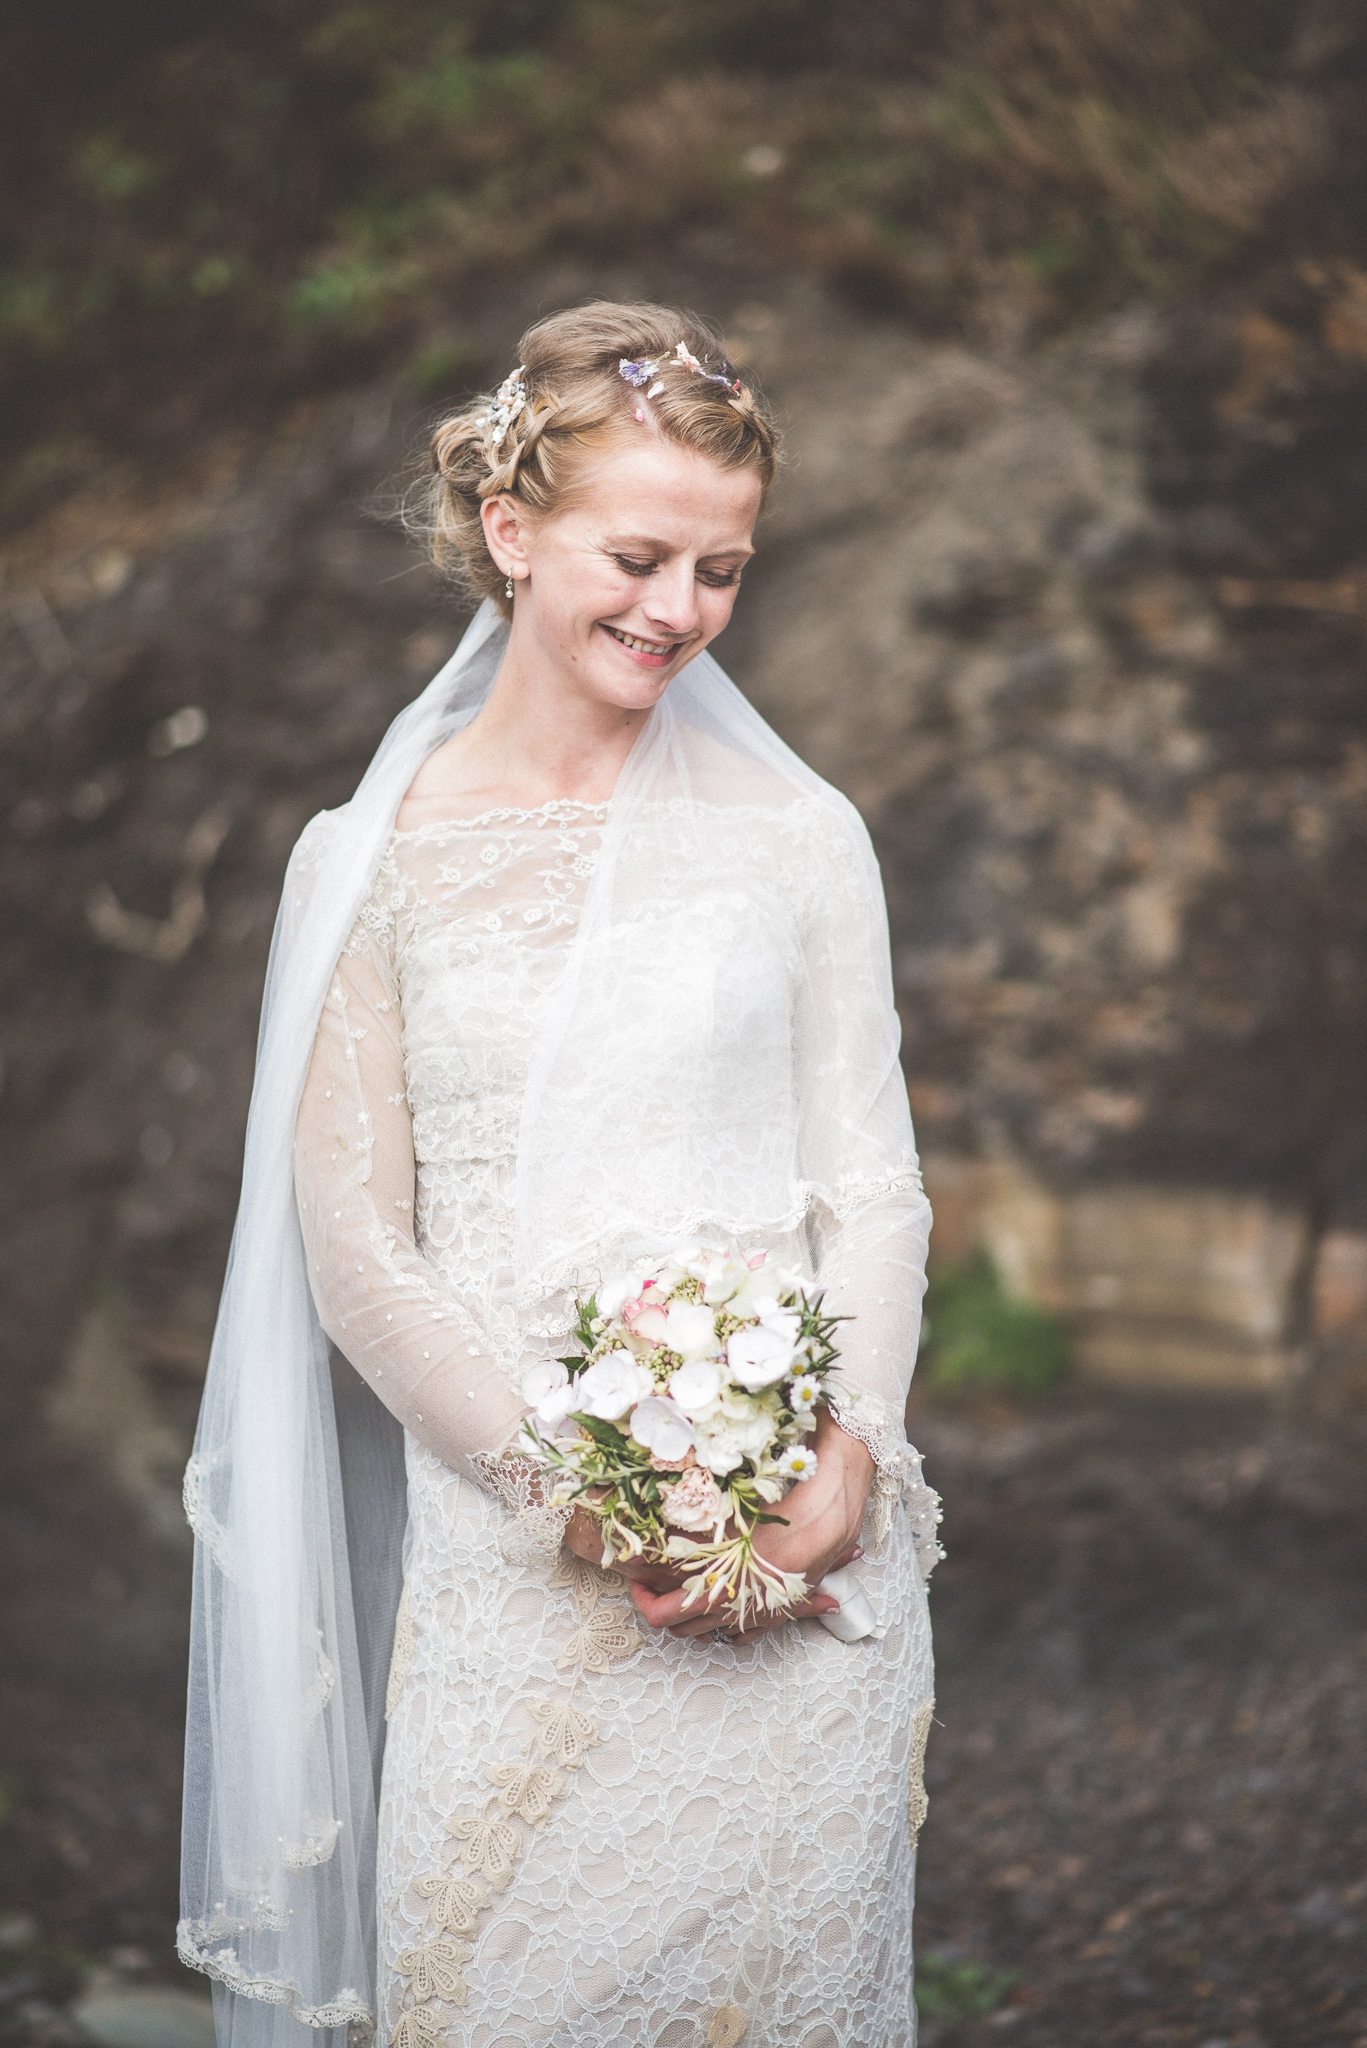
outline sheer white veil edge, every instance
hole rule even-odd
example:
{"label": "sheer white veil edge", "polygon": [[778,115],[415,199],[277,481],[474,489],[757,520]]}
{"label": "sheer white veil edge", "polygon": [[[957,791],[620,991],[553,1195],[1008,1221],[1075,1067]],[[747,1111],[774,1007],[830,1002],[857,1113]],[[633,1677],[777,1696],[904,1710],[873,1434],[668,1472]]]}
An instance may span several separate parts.
{"label": "sheer white veil edge", "polygon": [[[285,2048],[325,2034],[337,2048],[371,2039],[375,2006],[375,1810],[384,1729],[383,1704],[406,1513],[401,1429],[323,1336],[310,1290],[293,1191],[291,1134],[328,981],[388,840],[400,802],[423,759],[479,710],[509,639],[506,622],[486,599],[446,665],[390,725],[351,800],[307,826],[291,858],[270,950],[238,1208],[184,1498],[195,1537],[178,1953],[213,1978],[219,2042],[237,2048]],[[702,839],[715,798],[807,799],[858,822],[855,808],[784,743],[707,653],[676,675],[635,738],[607,807],[600,854],[530,1068],[515,1175],[520,1287],[529,1299],[574,1261],[576,1245],[550,1242],[564,1177],[557,1163],[556,1060],[575,1035],[576,994],[588,948],[633,886],[628,850],[644,805],[663,800]],[[863,1101],[872,1120],[899,1069],[895,1022],[870,1041]],[[863,877],[878,975],[885,975],[886,929],[877,929],[881,887],[870,848]],[[904,1086],[893,1089],[886,1147],[893,1153],[911,1144]]]}

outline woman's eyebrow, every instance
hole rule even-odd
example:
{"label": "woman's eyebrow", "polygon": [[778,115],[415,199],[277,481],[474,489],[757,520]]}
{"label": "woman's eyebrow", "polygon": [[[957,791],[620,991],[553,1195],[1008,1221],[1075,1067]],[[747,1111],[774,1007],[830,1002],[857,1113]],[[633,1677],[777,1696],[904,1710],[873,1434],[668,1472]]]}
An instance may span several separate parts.
{"label": "woman's eyebrow", "polygon": [[[659,553],[671,553],[670,544],[657,538],[637,534],[609,535],[604,544],[610,548],[638,548]],[[702,559],[717,556],[729,556],[749,559],[755,552],[753,548],[743,545],[721,546],[703,552]]]}

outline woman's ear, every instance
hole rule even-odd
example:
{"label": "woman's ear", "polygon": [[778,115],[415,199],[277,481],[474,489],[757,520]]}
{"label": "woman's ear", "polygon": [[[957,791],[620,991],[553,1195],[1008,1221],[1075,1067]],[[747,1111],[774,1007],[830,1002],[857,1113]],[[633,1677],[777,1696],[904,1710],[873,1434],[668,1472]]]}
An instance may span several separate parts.
{"label": "woman's ear", "polygon": [[489,552],[503,575],[524,576],[528,573],[527,525],[523,515],[525,510],[511,494],[504,493],[486,499],[481,506],[481,517]]}

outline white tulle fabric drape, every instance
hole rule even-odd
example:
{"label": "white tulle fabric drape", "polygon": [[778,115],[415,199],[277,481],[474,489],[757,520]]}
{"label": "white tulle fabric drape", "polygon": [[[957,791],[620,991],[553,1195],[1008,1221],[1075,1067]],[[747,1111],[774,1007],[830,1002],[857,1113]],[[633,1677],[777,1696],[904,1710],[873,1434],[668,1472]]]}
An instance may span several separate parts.
{"label": "white tulle fabric drape", "polygon": [[[476,712],[496,673],[508,628],[486,603],[444,669],[392,725],[351,802],[308,826],[291,861],[270,956],[239,1208],[185,1497],[195,1548],[179,1952],[213,1978],[220,2042],[258,2048],[315,2040],[394,2043],[741,2040],[907,2048],[911,1869],[931,1677],[924,1583],[938,1550],[935,1508],[902,1418],[918,1341],[929,1219],[900,1066],[881,879],[859,813],[787,747],[707,655],[683,670],[644,723],[607,803],[462,813],[396,834],[395,813],[422,759]],[[838,1414],[878,1461],[865,1581],[884,1617],[880,1637],[849,1646],[804,1623],[740,1650],[652,1636],[603,1573],[573,1563],[515,1452],[524,1365],[561,1347],[569,1298],[612,1263],[694,1233],[782,1246],[848,1310]],[[506,1933],[478,1960],[493,1897],[514,1900],[536,1850],[522,1851],[589,1748],[625,1776],[609,1800],[619,1825],[638,1795],[630,1777],[703,1675],[714,1720],[730,1676],[791,1763],[821,1702],[856,1739],[832,1746],[828,1791],[805,1765],[790,1789],[794,1825],[768,1838],[769,1870],[831,1902],[809,1994],[849,2009],[824,2032],[764,2033],[780,2006],[759,1988],[786,1940],[780,1891],[762,1887],[762,1920],[662,1979],[655,2006],[619,1978],[607,1929],[562,1984],[506,1990],[523,2032],[493,2026]],[[690,1883],[723,1899],[745,1827],[743,1787],[699,1784],[693,1758],[674,1789],[712,1797],[719,1828]],[[579,1919],[562,1842],[562,1895],[529,1908],[560,1969]],[[681,1847],[667,1773],[638,1792],[657,1803],[661,1878]],[[414,1788],[451,1770],[479,1773],[492,1809],[459,1815],[460,1784],[425,1799]],[[526,1752],[502,1756],[499,1699],[521,1701]],[[432,1542],[466,1561],[448,1581],[420,1564]],[[793,1866],[794,1849],[825,1839],[829,1871]],[[656,1928],[655,1906],[639,1888],[621,1907]],[[634,1697],[645,1750],[621,1742]],[[861,1894],[897,1893],[876,1925]],[[760,1818],[774,1788],[749,1771]],[[868,1942],[892,1962],[870,1974]]]}

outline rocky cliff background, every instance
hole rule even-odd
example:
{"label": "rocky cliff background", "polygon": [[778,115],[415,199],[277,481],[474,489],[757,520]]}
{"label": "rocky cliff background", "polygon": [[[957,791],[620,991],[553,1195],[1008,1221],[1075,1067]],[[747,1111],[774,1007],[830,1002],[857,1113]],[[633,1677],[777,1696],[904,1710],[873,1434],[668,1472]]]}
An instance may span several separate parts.
{"label": "rocky cliff background", "polygon": [[[790,460],[722,657],[777,729],[862,806],[884,863],[907,1072],[946,1272],[984,1246],[1000,1286],[1064,1333],[1074,1371],[1052,1424],[927,1404],[920,1440],[942,1427],[948,1469],[975,1486],[1001,1429],[1091,1429],[1185,1390],[1242,1419],[1178,1485],[1206,1507],[1305,1515],[1355,1559],[1347,1468],[1302,1449],[1291,1499],[1272,1484],[1268,1429],[1352,1431],[1367,1383],[1367,189],[1367,37],[1354,7],[863,0],[836,11],[796,3],[246,7],[194,26],[148,1],[118,25],[82,6],[14,17],[0,91],[3,185],[0,757],[4,1360],[1,1378],[15,1638],[33,1654],[13,1685],[12,1898],[30,2034],[60,1963],[35,1966],[30,1900],[75,1942],[149,1941],[171,1893],[184,1542],[178,1491],[232,1216],[262,974],[283,861],[303,820],[346,795],[386,722],[442,661],[463,621],[391,515],[441,402],[499,379],[519,329],[541,309],[594,293],[659,295],[715,315],[785,416]],[[1296,2032],[1284,2013],[1268,2041],[1353,2040],[1351,2003]],[[92,1642],[108,1689],[102,1731],[83,1696]],[[1346,1596],[1322,1620],[1344,1642],[1363,1619]]]}

